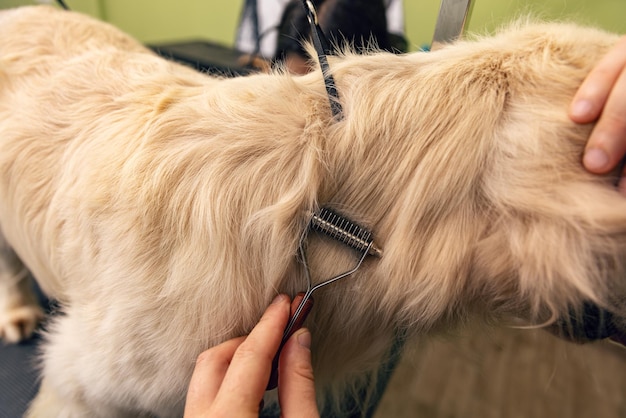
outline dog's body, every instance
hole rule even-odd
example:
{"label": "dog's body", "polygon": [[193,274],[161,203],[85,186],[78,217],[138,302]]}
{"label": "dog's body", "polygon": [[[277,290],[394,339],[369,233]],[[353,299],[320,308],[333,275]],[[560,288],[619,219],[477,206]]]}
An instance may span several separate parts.
{"label": "dog's body", "polygon": [[[492,320],[521,316],[534,322],[558,318],[588,299],[621,314],[614,298],[622,292],[626,246],[626,203],[607,178],[586,174],[579,161],[591,126],[576,126],[566,116],[567,105],[586,74],[616,40],[614,35],[569,25],[519,25],[494,38],[448,47],[438,52],[396,56],[386,53],[333,59],[331,65],[345,113],[342,121],[333,120],[319,71],[302,77],[277,74],[228,79],[211,78],[157,57],[110,26],[73,13],[38,7],[0,13],[0,224],[7,241],[50,296],[59,300],[63,311],[50,325],[44,352],[42,388],[29,413],[33,416],[180,416],[195,357],[208,347],[250,331],[275,293],[302,291],[305,278],[294,256],[310,210],[329,204],[372,230],[385,255],[380,260],[370,259],[357,276],[334,284],[319,292],[309,323],[314,336],[315,369],[318,385],[341,392],[378,366],[398,328],[415,335],[450,326],[476,315]],[[23,267],[5,244],[4,289],[0,288],[0,330],[7,339],[33,326],[41,313],[16,288],[24,288]],[[308,244],[309,262],[316,282],[331,276],[336,266],[351,266],[354,256],[349,249],[313,238]]]}

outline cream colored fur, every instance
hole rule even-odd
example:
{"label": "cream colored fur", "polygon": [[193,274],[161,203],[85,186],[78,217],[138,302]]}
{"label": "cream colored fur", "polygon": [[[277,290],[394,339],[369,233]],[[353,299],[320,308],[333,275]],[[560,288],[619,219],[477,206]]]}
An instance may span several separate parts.
{"label": "cream colored fur", "polygon": [[[159,58],[113,27],[77,14],[39,7],[0,13],[0,223],[4,237],[49,295],[59,300],[64,312],[49,324],[43,355],[43,383],[29,416],[180,416],[195,356],[212,345],[250,331],[276,292],[294,293],[304,288],[303,274],[296,260],[296,247],[310,211],[328,204],[370,229],[385,252],[382,259],[368,259],[361,273],[321,290],[308,324],[313,333],[317,385],[341,393],[379,365],[397,328],[419,336],[470,320],[503,321],[522,316],[529,324],[550,321],[588,299],[618,311],[614,296],[623,291],[626,248],[626,200],[612,187],[613,178],[589,175],[581,166],[581,154],[591,127],[574,125],[566,115],[568,104],[586,74],[617,38],[612,34],[565,24],[516,24],[492,38],[461,42],[434,53],[351,55],[331,60],[346,119],[333,121],[319,71],[299,78],[279,73],[231,79],[212,78]],[[40,316],[28,297],[15,296],[22,268],[7,247],[6,290],[0,290],[0,330],[12,341],[16,326],[27,325],[27,335]],[[315,282],[353,264],[352,250],[313,236],[307,246]]]}

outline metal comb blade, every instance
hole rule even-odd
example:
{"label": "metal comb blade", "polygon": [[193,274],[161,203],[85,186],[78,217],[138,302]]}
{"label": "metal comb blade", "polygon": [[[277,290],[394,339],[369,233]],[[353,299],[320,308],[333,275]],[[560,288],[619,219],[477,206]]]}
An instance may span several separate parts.
{"label": "metal comb blade", "polygon": [[382,250],[375,245],[372,240],[372,234],[364,228],[350,221],[346,218],[327,208],[321,208],[319,212],[311,214],[310,228],[341,242],[359,252],[368,251],[368,255],[372,255],[378,257],[382,257]]}

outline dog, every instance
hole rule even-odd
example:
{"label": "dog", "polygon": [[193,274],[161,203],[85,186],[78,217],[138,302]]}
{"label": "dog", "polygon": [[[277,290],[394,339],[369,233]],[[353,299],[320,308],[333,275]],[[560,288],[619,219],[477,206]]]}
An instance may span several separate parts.
{"label": "dog", "polygon": [[[400,329],[407,338],[423,338],[476,320],[487,324],[549,326],[579,315],[589,303],[619,318],[625,318],[626,201],[613,186],[617,173],[599,177],[585,172],[580,158],[593,125],[576,125],[567,118],[567,107],[582,80],[619,37],[600,30],[562,23],[517,22],[493,36],[461,41],[435,52],[400,55],[374,51],[362,56],[345,51],[329,60],[343,109],[343,119],[332,117],[320,70],[298,77],[283,71],[230,79],[211,77],[158,57],[115,27],[76,13],[35,6],[0,12],[0,223],[3,237],[0,297],[0,332],[8,342],[28,337],[43,314],[26,292],[30,271],[46,294],[58,301],[61,313],[47,322],[41,358],[42,384],[27,416],[34,417],[180,416],[196,356],[209,347],[249,332],[278,291],[293,295],[304,288],[306,278],[295,254],[310,214],[327,205],[372,231],[384,254],[380,259],[368,258],[358,273],[320,290],[307,324],[314,337],[313,358],[320,403],[339,404],[343,394],[356,388],[379,367]],[[312,234],[305,244],[313,282],[321,282],[355,261],[351,249]]]}

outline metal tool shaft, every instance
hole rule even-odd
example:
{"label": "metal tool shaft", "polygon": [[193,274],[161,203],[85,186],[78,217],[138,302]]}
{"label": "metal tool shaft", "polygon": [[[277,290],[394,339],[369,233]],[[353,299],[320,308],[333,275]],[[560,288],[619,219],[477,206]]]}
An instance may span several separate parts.
{"label": "metal tool shaft", "polygon": [[456,40],[461,36],[470,17],[473,3],[472,0],[442,0],[431,47],[431,51],[441,48],[444,44],[452,42]]}

